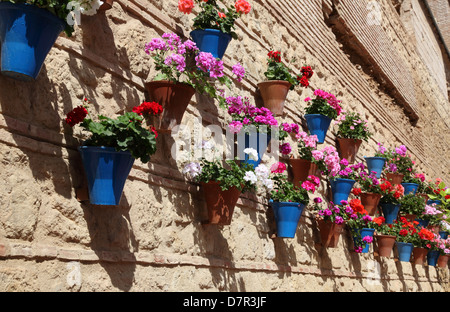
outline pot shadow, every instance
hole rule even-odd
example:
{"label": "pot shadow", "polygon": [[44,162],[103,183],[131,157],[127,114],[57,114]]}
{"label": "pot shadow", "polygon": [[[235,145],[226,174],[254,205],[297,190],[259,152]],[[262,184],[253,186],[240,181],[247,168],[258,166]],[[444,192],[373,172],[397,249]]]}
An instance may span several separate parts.
{"label": "pot shadow", "polygon": [[[2,108],[2,113],[9,131],[18,148],[27,156],[28,163],[34,179],[38,181],[52,180],[54,191],[65,198],[72,198],[71,189],[65,186],[75,183],[72,174],[73,170],[71,154],[69,150],[68,163],[63,158],[64,149],[69,145],[76,144],[77,140],[67,132],[60,133],[62,121],[58,112],[59,98],[63,99],[65,105],[71,105],[71,99],[67,90],[61,85],[54,84],[47,75],[45,64],[35,82],[23,82],[0,76],[0,83],[2,87],[0,94],[0,101]],[[47,158],[51,158],[51,162],[47,162]],[[46,157],[43,161],[42,154]]]}
{"label": "pot shadow", "polygon": [[138,250],[138,246],[130,218],[129,212],[130,206],[126,198],[124,193],[118,206],[105,206],[93,205],[86,201],[81,203],[91,240],[89,246],[100,259],[99,263],[105,270],[110,278],[112,285],[123,291],[129,291],[133,284],[136,265],[135,257],[134,253]]}

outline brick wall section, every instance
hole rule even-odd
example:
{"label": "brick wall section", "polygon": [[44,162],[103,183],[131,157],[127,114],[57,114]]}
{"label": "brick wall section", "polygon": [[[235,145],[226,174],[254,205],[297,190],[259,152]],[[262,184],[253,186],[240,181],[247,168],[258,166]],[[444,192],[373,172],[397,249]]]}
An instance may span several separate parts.
{"label": "brick wall section", "polygon": [[447,47],[450,47],[450,3],[445,0],[427,0],[427,1],[439,28]]}
{"label": "brick wall section", "polygon": [[[150,38],[173,31],[188,37],[193,15],[183,15],[177,10],[176,1],[138,0],[116,0],[112,10],[92,17],[84,17],[73,38],[60,37],[49,55],[39,78],[35,83],[27,84],[0,77],[0,176],[5,185],[0,190],[0,290],[125,291],[187,291],[210,290],[258,291],[444,291],[448,283],[447,269],[439,270],[433,267],[418,267],[391,259],[381,259],[374,254],[358,255],[351,251],[351,237],[345,232],[337,249],[321,249],[317,225],[311,211],[306,209],[294,240],[270,239],[274,229],[266,199],[258,194],[242,194],[229,227],[203,226],[204,204],[199,185],[186,181],[181,172],[182,163],[170,157],[171,135],[161,134],[157,152],[149,164],[135,163],[125,187],[121,204],[116,207],[98,207],[76,201],[76,189],[83,185],[83,175],[77,147],[81,133],[64,128],[62,118],[86,96],[93,100],[99,113],[111,116],[140,103],[146,96],[144,82],[154,77],[155,69],[142,47]],[[330,0],[280,1],[254,0],[252,13],[236,23],[239,39],[230,44],[224,60],[229,74],[231,64],[239,61],[248,69],[248,77],[233,90],[258,101],[256,86],[263,78],[267,53],[271,48],[282,51],[284,60],[294,56],[301,60],[295,68],[305,63],[312,65],[316,73],[309,88],[290,91],[283,121],[303,123],[304,98],[318,88],[336,93],[348,110],[357,110],[367,117],[375,136],[361,147],[358,160],[374,152],[378,141],[394,146],[405,143],[427,176],[450,180],[448,169],[449,113],[438,86],[415,51],[394,9],[383,1],[383,12],[390,24],[384,25],[384,39],[393,39],[393,47],[387,48],[391,58],[404,63],[406,70],[413,68],[411,81],[406,82],[394,72],[393,80],[401,100],[414,95],[419,122],[413,125],[394,96],[381,88],[376,74],[365,71],[345,49],[330,26],[328,19],[336,13],[365,49],[374,53],[370,60],[389,75],[387,55],[378,55],[364,34],[359,34],[357,18],[362,18],[360,4],[342,1],[341,6]],[[182,122],[189,125],[200,115],[205,125],[218,124],[225,127],[227,116],[213,104],[200,97],[194,97]],[[67,261],[81,264],[82,283],[77,286],[67,285]],[[368,283],[374,272],[381,274],[381,283]],[[325,144],[334,144],[334,136],[331,130]]]}

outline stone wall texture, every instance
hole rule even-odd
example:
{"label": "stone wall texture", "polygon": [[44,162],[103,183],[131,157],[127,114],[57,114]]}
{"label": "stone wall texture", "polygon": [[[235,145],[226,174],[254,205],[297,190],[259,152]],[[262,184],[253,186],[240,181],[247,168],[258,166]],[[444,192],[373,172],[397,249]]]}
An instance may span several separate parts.
{"label": "stone wall texture", "polygon": [[[448,291],[448,269],[398,262],[395,256],[381,259],[376,253],[360,254],[353,253],[350,233],[345,230],[337,248],[322,248],[317,224],[310,209],[305,210],[294,239],[272,238],[273,218],[265,198],[259,194],[242,194],[230,226],[202,225],[205,211],[201,188],[183,177],[181,160],[170,156],[174,140],[169,133],[158,136],[158,150],[148,165],[135,161],[119,206],[96,206],[77,199],[77,192],[86,185],[78,149],[81,133],[64,125],[64,115],[86,98],[95,103],[95,111],[111,117],[142,102],[147,96],[144,86],[156,73],[153,62],[144,51],[144,44],[165,32],[175,32],[188,38],[194,14],[184,15],[178,11],[177,0],[115,0],[112,9],[92,16],[83,16],[72,37],[61,34],[48,56],[37,80],[33,82],[23,82],[0,76],[0,248],[0,290],[9,292],[24,291],[240,291],[287,292],[296,291],[321,292],[370,291],[391,292],[426,291],[439,292]],[[252,11],[237,21],[238,39],[231,42],[224,58],[227,73],[231,74],[231,65],[239,61],[247,69],[247,78],[233,87],[235,92],[261,103],[256,84],[263,80],[267,53],[273,49],[281,51],[284,59],[297,58],[296,71],[304,64],[312,65],[315,73],[308,88],[297,88],[289,93],[284,114],[278,120],[304,124],[304,99],[319,88],[336,94],[346,109],[359,112],[369,120],[374,137],[361,146],[358,159],[375,152],[379,141],[390,147],[405,144],[420,169],[429,179],[440,178],[450,182],[450,155],[449,55],[445,48],[449,44],[448,0],[428,1],[435,15],[419,0],[390,1],[344,0],[250,0]],[[224,128],[228,119],[225,111],[204,97],[197,94],[192,100],[181,124],[190,125],[200,117],[204,126],[215,124]],[[335,145],[334,131],[330,131],[325,144]],[[442,34],[438,35],[432,16],[436,19]]]}

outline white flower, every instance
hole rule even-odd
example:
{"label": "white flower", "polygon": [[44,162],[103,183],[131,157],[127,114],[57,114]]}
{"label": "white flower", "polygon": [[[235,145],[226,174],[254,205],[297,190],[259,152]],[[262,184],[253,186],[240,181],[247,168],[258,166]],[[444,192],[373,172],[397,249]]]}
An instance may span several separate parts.
{"label": "white flower", "polygon": [[273,180],[269,179],[264,179],[262,182],[265,187],[268,191],[271,191],[272,190],[274,186],[273,184]]}
{"label": "white flower", "polygon": [[201,168],[200,164],[196,162],[191,162],[184,167],[183,172],[183,173],[188,175],[192,178],[196,178],[201,172],[202,169]]}
{"label": "white flower", "polygon": [[245,174],[244,178],[243,178],[244,180],[252,183],[252,184],[256,184],[257,182],[257,178],[254,172],[250,171],[247,171]]}
{"label": "white flower", "polygon": [[255,169],[255,173],[258,178],[258,179],[263,180],[267,179],[270,173],[269,174],[269,169],[263,164],[259,164]]}
{"label": "white flower", "polygon": [[249,159],[256,161],[258,160],[258,153],[255,149],[251,148],[246,148],[245,150],[244,148],[244,153],[249,155]]}

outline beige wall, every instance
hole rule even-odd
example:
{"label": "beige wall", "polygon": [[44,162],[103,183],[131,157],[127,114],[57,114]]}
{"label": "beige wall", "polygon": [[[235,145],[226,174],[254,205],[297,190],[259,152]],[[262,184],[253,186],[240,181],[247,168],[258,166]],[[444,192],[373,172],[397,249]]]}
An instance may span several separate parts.
{"label": "beige wall", "polygon": [[[182,164],[170,155],[173,139],[167,134],[160,136],[157,153],[149,164],[136,163],[126,184],[121,204],[116,207],[99,207],[77,201],[75,191],[84,184],[79,154],[76,150],[79,129],[73,133],[62,123],[65,114],[87,97],[95,103],[97,111],[110,116],[139,104],[146,96],[144,86],[156,73],[152,62],[143,49],[145,43],[164,32],[175,32],[188,37],[194,15],[184,16],[177,10],[177,1],[115,0],[113,9],[92,17],[84,17],[72,38],[61,35],[48,56],[37,81],[28,84],[0,76],[0,177],[4,183],[0,191],[0,290],[5,291],[376,291],[445,291],[448,283],[448,270],[416,266],[391,259],[381,259],[373,254],[359,255],[352,252],[350,234],[345,231],[337,249],[322,249],[316,223],[310,210],[306,209],[295,239],[271,239],[273,220],[264,197],[246,194],[241,197],[230,226],[217,227],[200,225],[205,212],[200,188],[185,180],[181,172]],[[442,90],[442,83],[428,69],[438,63],[431,59],[424,60],[398,13],[389,1],[381,1],[381,24],[366,25],[367,1],[273,1],[251,0],[252,12],[237,23],[239,39],[231,42],[224,59],[228,72],[237,60],[248,70],[247,79],[234,87],[235,91],[260,103],[255,86],[263,77],[267,52],[272,48],[283,52],[284,59],[299,58],[299,64],[310,64],[316,72],[308,89],[299,88],[289,93],[285,115],[278,120],[303,123],[304,100],[317,87],[337,94],[346,109],[361,112],[369,121],[374,137],[360,148],[359,159],[376,151],[376,141],[391,147],[406,144],[419,166],[429,178],[440,177],[449,182],[449,102]],[[212,123],[225,126],[227,119],[225,112],[203,97],[195,96],[182,122],[191,126],[195,117],[201,116],[205,125]],[[435,41],[421,43],[436,52],[433,56],[440,64]],[[331,130],[325,144],[334,144],[334,136]]]}

